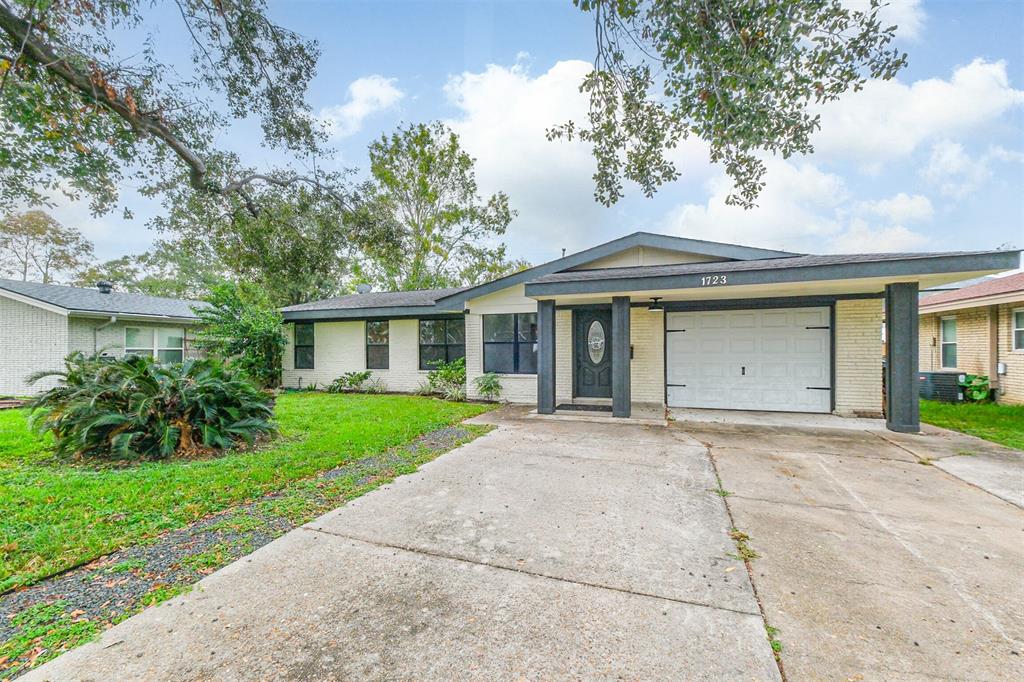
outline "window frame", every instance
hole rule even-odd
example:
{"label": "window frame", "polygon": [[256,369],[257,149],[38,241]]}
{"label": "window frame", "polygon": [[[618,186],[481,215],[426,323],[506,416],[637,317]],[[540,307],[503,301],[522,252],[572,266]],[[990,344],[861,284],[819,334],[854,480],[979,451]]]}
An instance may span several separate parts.
{"label": "window frame", "polygon": [[[364,324],[365,355],[364,360],[365,369],[382,370],[388,370],[390,363],[390,320],[366,320]],[[385,347],[384,361],[382,366],[370,366],[370,347],[377,348]],[[386,339],[385,343],[371,342],[370,335],[370,325],[376,325],[381,324],[385,325],[384,330],[384,334]]]}
{"label": "window frame", "polygon": [[[459,317],[424,318],[417,320],[418,365],[419,371],[431,371],[437,368],[425,365],[423,351],[425,347],[429,348],[444,347],[445,362],[451,362],[457,359],[466,357],[465,316]],[[424,322],[444,322],[444,343],[423,343],[423,334],[422,330]],[[462,343],[449,343],[448,325],[452,322],[462,322]],[[450,348],[462,346],[462,353],[453,358]]]}
{"label": "window frame", "polygon": [[1017,316],[1020,315],[1024,316],[1024,308],[1017,308],[1015,309],[1011,309],[1011,317],[1010,321],[1011,331],[1011,350],[1015,352],[1024,352],[1024,344],[1018,345],[1017,342],[1017,333],[1024,333],[1024,319],[1023,317],[1021,326],[1017,327]]}
{"label": "window frame", "polygon": [[[123,327],[123,355],[146,355],[160,363],[160,351],[181,351],[181,359],[171,362],[184,362],[187,346],[187,329],[183,327],[163,327],[131,324]],[[181,347],[161,346],[159,342],[159,334],[161,330],[169,332],[179,332],[181,339]],[[150,339],[148,346],[128,346],[128,333],[130,329],[137,330],[142,334],[148,333]]]}
{"label": "window frame", "polygon": [[[957,340],[958,328],[956,316],[943,316],[939,318],[939,358],[941,369],[957,369],[958,357],[958,344]],[[945,362],[945,355],[944,350],[947,345],[953,345],[954,365],[947,365]],[[951,341],[946,340],[945,335],[945,327],[944,322],[952,321],[954,325],[953,329],[955,338]]]}
{"label": "window frame", "polygon": [[[295,322],[293,330],[293,369],[300,370],[308,370],[315,369],[315,322]],[[300,326],[309,326],[312,337],[312,343],[308,344],[298,344],[298,330]],[[299,349],[311,349],[309,366],[300,366],[299,361]]]}
{"label": "window frame", "polygon": [[[510,375],[537,376],[536,368],[532,371],[521,371],[520,364],[520,346],[534,346],[534,353],[539,340],[539,334],[537,329],[536,312],[515,312],[511,313],[486,314],[481,316],[482,360],[483,371],[488,374],[487,363],[487,354],[488,346],[512,346],[513,372],[494,372],[500,375]],[[512,341],[486,341],[486,318],[512,316],[513,320]],[[520,316],[533,315],[535,328],[533,340],[520,340]]]}

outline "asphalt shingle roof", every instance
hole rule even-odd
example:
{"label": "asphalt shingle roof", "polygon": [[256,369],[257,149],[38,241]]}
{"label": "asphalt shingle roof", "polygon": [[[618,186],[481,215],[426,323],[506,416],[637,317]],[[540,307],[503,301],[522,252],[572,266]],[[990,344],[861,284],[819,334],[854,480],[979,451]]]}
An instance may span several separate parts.
{"label": "asphalt shingle roof", "polygon": [[956,256],[986,254],[992,251],[974,251],[968,252],[924,253],[841,254],[837,255],[809,255],[742,261],[718,261],[695,263],[626,267],[558,272],[539,277],[530,283],[547,283],[639,278],[726,272],[755,271],[849,264],[871,263],[902,260],[933,258],[939,256]]}
{"label": "asphalt shingle roof", "polygon": [[920,307],[978,299],[990,296],[1019,292],[1024,293],[1024,272],[1003,277],[990,278],[980,283],[956,290],[939,293],[921,298]]}
{"label": "asphalt shingle roof", "polygon": [[107,295],[94,288],[84,288],[0,279],[0,288],[38,301],[63,308],[70,311],[93,312],[113,314],[159,316],[181,318],[197,318],[192,310],[193,306],[206,306],[204,302],[184,299],[176,299],[113,291]]}
{"label": "asphalt shingle roof", "polygon": [[354,294],[289,306],[282,309],[283,312],[289,312],[323,310],[339,310],[390,307],[432,306],[437,300],[464,290],[466,287],[390,292],[370,292],[363,294]]}

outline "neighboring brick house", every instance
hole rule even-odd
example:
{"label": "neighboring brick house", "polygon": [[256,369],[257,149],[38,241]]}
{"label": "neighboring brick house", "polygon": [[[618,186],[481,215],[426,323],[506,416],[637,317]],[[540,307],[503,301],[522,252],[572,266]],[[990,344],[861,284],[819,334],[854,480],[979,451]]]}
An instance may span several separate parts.
{"label": "neighboring brick house", "polygon": [[27,396],[56,385],[56,379],[46,379],[30,386],[24,379],[34,372],[61,368],[64,357],[73,351],[121,356],[128,350],[136,354],[149,354],[166,361],[177,361],[197,353],[191,345],[189,332],[198,320],[192,306],[205,305],[201,302],[116,292],[105,282],[92,289],[0,279],[0,395]]}
{"label": "neighboring brick house", "polygon": [[919,353],[921,371],[955,370],[967,373],[988,376],[1000,402],[1024,403],[1024,271],[1013,275],[991,278],[976,285],[923,297],[920,302]]}

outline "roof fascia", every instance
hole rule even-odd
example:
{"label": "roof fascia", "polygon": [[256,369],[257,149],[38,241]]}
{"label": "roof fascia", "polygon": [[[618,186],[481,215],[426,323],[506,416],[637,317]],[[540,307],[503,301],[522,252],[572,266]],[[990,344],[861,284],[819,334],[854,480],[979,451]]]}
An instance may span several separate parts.
{"label": "roof fascia", "polygon": [[13,300],[36,307],[65,316],[69,313],[68,309],[41,300],[30,296],[25,295],[2,288],[0,288],[0,295]]}
{"label": "roof fascia", "polygon": [[[788,283],[809,281],[855,279],[874,277],[895,277],[964,272],[999,272],[1019,267],[1020,251],[999,251],[980,254],[956,255],[938,255],[930,257],[859,263],[851,263],[728,272],[719,271],[709,274],[728,275],[728,286]],[[647,276],[601,280],[597,279],[563,282],[527,283],[525,294],[530,297],[543,297],[557,295],[607,293],[629,291],[708,288],[701,280],[707,273],[698,273],[676,275]]]}

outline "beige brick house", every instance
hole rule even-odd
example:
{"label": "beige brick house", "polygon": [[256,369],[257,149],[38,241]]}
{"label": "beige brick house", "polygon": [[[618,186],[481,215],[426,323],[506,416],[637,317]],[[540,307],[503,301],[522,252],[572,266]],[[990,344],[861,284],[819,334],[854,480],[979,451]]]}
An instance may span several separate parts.
{"label": "beige brick house", "polygon": [[926,296],[919,302],[920,318],[919,344],[920,367],[922,371],[954,370],[966,373],[989,376],[998,401],[1012,403],[1024,403],[1024,272],[992,279],[964,288]]}
{"label": "beige brick house", "polygon": [[64,357],[73,351],[120,356],[127,352],[151,355],[164,361],[174,362],[196,353],[190,343],[190,331],[197,321],[193,306],[205,305],[200,302],[116,292],[105,282],[94,288],[82,288],[0,279],[0,395],[26,396],[57,385],[52,377],[30,385],[24,379],[34,372],[61,368]]}
{"label": "beige brick house", "polygon": [[475,397],[474,379],[485,373],[498,374],[505,400],[535,405],[541,415],[586,409],[628,418],[634,407],[768,410],[877,416],[883,413],[882,362],[882,309],[888,309],[885,412],[891,429],[917,431],[918,289],[1011,269],[1019,263],[1019,252],[989,251],[930,254],[810,255],[638,232],[494,281],[459,289],[363,293],[283,308],[290,341],[283,360],[285,386],[325,385],[345,372],[369,370],[392,391],[415,391],[435,361],[465,357],[468,395]]}

